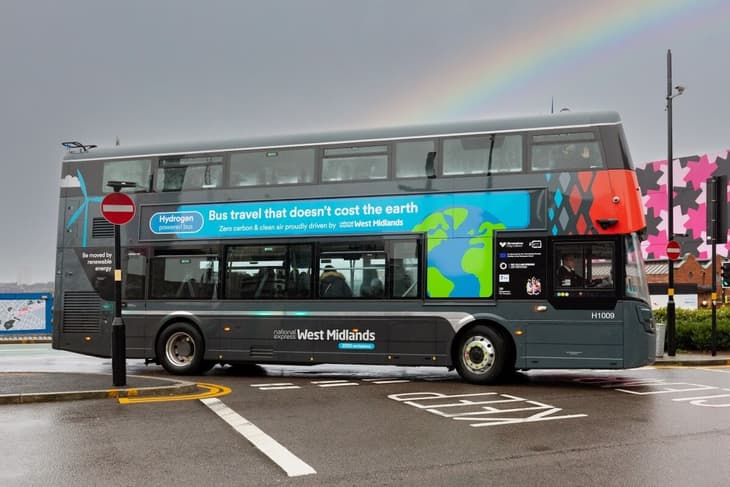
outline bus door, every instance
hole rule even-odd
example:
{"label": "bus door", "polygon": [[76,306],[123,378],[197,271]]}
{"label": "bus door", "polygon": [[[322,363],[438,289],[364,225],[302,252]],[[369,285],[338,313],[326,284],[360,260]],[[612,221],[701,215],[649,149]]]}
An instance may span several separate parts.
{"label": "bus door", "polygon": [[551,368],[566,367],[599,367],[614,368],[622,366],[624,341],[624,320],[622,307],[617,298],[616,271],[617,240],[612,239],[596,241],[554,241],[548,261],[552,263],[553,276],[548,278],[548,299],[551,305],[546,307],[543,319],[530,321],[526,335],[526,366],[531,367]]}

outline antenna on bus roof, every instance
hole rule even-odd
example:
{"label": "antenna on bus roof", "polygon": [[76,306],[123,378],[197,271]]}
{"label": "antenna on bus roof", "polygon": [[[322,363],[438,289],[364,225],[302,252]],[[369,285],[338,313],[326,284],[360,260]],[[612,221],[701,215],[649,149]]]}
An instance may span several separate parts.
{"label": "antenna on bus roof", "polygon": [[62,144],[69,152],[76,153],[88,152],[89,149],[97,148],[97,145],[90,144],[86,145],[81,143],[77,141],[71,141],[69,142],[62,142]]}

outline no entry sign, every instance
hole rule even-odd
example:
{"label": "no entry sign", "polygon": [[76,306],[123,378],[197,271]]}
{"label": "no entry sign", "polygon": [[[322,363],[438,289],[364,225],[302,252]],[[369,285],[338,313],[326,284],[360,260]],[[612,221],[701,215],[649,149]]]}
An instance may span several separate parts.
{"label": "no entry sign", "polygon": [[127,194],[119,192],[113,192],[104,197],[101,203],[101,212],[104,218],[109,222],[116,225],[123,225],[129,222],[135,216],[135,206],[133,200]]}
{"label": "no entry sign", "polygon": [[680,244],[676,241],[670,240],[667,244],[666,249],[666,253],[669,260],[677,260],[680,256],[681,251]]}

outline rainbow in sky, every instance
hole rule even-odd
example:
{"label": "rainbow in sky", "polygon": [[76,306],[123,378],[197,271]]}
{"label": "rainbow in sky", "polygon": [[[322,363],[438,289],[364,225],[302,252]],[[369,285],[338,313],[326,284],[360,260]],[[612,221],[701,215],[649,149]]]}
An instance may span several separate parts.
{"label": "rainbow in sky", "polygon": [[520,32],[519,37],[506,38],[496,49],[492,42],[481,52],[456,53],[453,65],[439,67],[436,75],[409,89],[396,100],[386,100],[387,110],[378,105],[368,118],[377,124],[420,123],[451,119],[475,118],[489,106],[489,101],[509,90],[537,78],[541,73],[568,65],[595,54],[598,50],[619,48],[632,39],[666,29],[679,28],[687,22],[698,21],[709,15],[730,17],[730,0],[615,0],[607,1],[592,0],[579,3],[569,16],[562,10],[553,17],[546,19],[541,28],[529,33]]}

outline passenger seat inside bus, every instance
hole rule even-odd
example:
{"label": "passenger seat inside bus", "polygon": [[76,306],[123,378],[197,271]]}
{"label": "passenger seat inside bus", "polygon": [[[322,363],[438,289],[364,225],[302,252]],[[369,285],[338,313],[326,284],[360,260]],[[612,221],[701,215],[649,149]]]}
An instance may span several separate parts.
{"label": "passenger seat inside bus", "polygon": [[297,290],[300,297],[310,297],[311,281],[310,274],[305,271],[298,273],[297,280]]}
{"label": "passenger seat inside bus", "polygon": [[186,278],[185,280],[181,281],[175,296],[177,298],[193,298],[197,297],[198,293],[198,286],[196,280],[193,278]]}
{"label": "passenger seat inside bus", "polygon": [[372,269],[366,269],[363,274],[364,274],[363,282],[360,288],[360,297],[382,297],[384,293],[384,287],[382,282],[379,278],[376,271]]}
{"label": "passenger seat inside bus", "polygon": [[373,297],[378,298],[383,296],[384,292],[384,287],[382,281],[376,277],[371,279],[369,283],[363,283],[360,293],[362,297]]}
{"label": "passenger seat inside bus", "polygon": [[254,298],[267,297],[273,297],[274,293],[274,270],[270,268],[264,268],[259,271],[257,287],[254,294]]}

